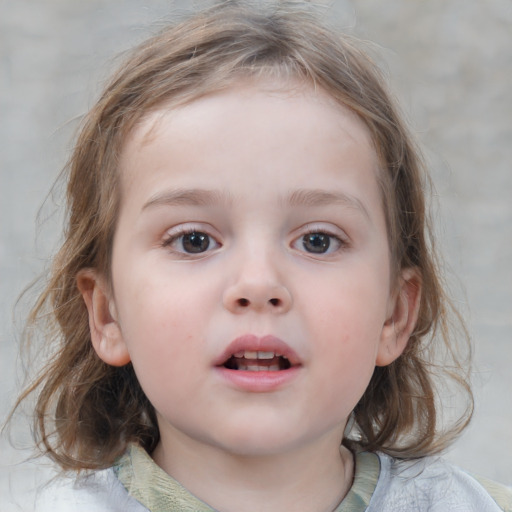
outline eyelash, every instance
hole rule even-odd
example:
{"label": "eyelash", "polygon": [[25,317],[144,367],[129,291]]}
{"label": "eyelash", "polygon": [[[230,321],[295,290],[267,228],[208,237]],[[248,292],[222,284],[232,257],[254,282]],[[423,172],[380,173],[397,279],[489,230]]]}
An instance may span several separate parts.
{"label": "eyelash", "polygon": [[[326,229],[318,227],[318,228],[313,227],[309,228],[298,237],[294,239],[292,246],[296,243],[302,243],[303,248],[297,249],[303,251],[312,256],[328,256],[333,254],[337,252],[342,249],[347,248],[348,244],[346,240]],[[309,251],[305,250],[304,245],[307,237],[313,235],[322,235],[328,237],[328,243],[325,252],[321,252]],[[333,239],[337,245],[334,249],[330,250]]]}
{"label": "eyelash", "polygon": [[[162,243],[162,247],[170,249],[171,251],[184,257],[199,257],[209,252],[214,248],[218,248],[222,246],[215,238],[202,228],[192,226],[177,230],[177,232],[169,233]],[[321,227],[311,227],[294,239],[291,244],[292,248],[309,255],[321,257],[331,255],[348,246],[347,241],[339,236]],[[194,234],[198,235],[200,244],[207,237],[207,246],[203,248],[197,244],[198,251],[191,250],[187,251],[183,245],[186,241],[186,237]],[[314,250],[307,250],[305,246],[308,241],[307,236],[311,237],[317,235],[321,238],[315,241],[310,237],[309,243],[314,244],[310,247]],[[181,239],[181,248],[172,247],[174,243],[179,243]],[[332,241],[335,241],[335,247],[332,248]],[[321,237],[327,237],[322,242]],[[315,251],[315,246],[321,250]],[[297,247],[296,244],[301,244],[301,247]],[[211,248],[212,243],[216,246]]]}
{"label": "eyelash", "polygon": [[[169,233],[162,243],[162,247],[170,249],[171,251],[184,257],[198,257],[212,250],[211,247],[212,243],[216,245],[215,249],[221,246],[221,245],[215,238],[202,228],[192,226],[180,229],[175,232]],[[203,235],[208,238],[208,245],[205,250],[193,251],[186,251],[183,245],[186,237],[194,234],[198,235]],[[181,239],[181,248],[172,247],[174,243],[179,243]]]}

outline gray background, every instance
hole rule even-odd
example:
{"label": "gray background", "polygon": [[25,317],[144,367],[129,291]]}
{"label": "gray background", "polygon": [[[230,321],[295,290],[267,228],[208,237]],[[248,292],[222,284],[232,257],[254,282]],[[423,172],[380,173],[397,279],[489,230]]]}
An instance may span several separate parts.
{"label": "gray background", "polygon": [[[437,229],[456,299],[468,318],[468,324],[475,343],[475,390],[477,407],[473,423],[447,456],[466,469],[512,485],[512,120],[512,0],[356,0],[334,2],[333,12],[351,32],[377,43],[413,128],[425,149],[437,190],[434,203]],[[60,225],[59,200],[52,197],[39,209],[67,156],[78,117],[91,105],[110,69],[114,55],[140,41],[185,3],[156,0],[89,0],[85,3],[71,0],[0,0],[0,277],[1,297],[0,320],[0,420],[4,419],[18,389],[22,371],[16,368],[18,340],[26,305],[22,302],[13,320],[13,306],[21,290],[43,270],[59,239]],[[39,463],[20,463],[29,452],[12,449],[5,435],[0,440],[0,507],[3,512],[32,509],[33,488],[48,474]],[[16,444],[29,447],[30,439],[26,417],[17,417],[11,433]]]}

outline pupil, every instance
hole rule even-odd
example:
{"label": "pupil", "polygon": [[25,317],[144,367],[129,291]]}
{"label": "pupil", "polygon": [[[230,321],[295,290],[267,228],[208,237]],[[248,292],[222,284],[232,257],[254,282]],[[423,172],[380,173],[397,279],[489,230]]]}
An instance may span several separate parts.
{"label": "pupil", "polygon": [[207,250],[209,246],[209,237],[207,234],[198,232],[193,232],[183,236],[182,246],[185,251],[189,253],[199,253],[203,252]]}
{"label": "pupil", "polygon": [[309,252],[316,253],[325,253],[328,249],[330,245],[330,236],[322,233],[312,233],[304,236],[303,239],[303,245],[305,249]]}

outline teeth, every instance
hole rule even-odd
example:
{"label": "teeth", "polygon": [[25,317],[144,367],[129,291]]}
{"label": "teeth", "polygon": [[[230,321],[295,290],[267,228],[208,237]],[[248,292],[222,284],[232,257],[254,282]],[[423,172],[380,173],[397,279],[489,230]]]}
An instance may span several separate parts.
{"label": "teeth", "polygon": [[267,360],[272,359],[277,356],[274,352],[258,351],[251,351],[245,350],[247,351],[241,351],[234,354],[234,358],[242,358],[254,360],[258,359],[262,359]]}
{"label": "teeth", "polygon": [[258,351],[257,354],[257,358],[260,359],[272,359],[275,357],[275,353],[273,352],[266,352]]}
{"label": "teeth", "polygon": [[256,372],[263,371],[280,371],[280,369],[279,365],[262,366],[258,365],[251,365],[239,364],[238,369],[237,367],[238,370],[247,371],[252,371]]}
{"label": "teeth", "polygon": [[228,368],[235,370],[250,371],[258,372],[259,371],[280,371],[284,369],[288,369],[291,366],[286,358],[285,358],[280,354],[273,351],[265,351],[245,350],[234,353],[226,364]]}

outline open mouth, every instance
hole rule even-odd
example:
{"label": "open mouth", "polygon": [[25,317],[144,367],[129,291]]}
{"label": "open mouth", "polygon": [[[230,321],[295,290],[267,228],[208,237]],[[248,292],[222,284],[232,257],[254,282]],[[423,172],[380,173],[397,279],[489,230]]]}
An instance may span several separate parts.
{"label": "open mouth", "polygon": [[257,372],[261,371],[274,372],[290,369],[292,365],[288,359],[284,356],[270,351],[254,351],[245,350],[236,353],[230,356],[221,366],[227,369],[232,370],[252,371]]}

